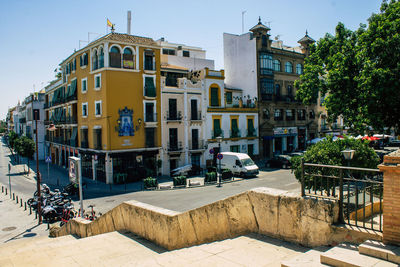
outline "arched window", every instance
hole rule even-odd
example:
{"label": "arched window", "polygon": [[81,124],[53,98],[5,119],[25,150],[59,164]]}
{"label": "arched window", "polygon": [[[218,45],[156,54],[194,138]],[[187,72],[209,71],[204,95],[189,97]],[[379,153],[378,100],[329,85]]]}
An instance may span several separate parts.
{"label": "arched window", "polygon": [[277,59],[276,58],[273,62],[273,67],[274,71],[281,71],[281,62]]}
{"label": "arched window", "polygon": [[275,94],[276,96],[280,96],[281,95],[281,91],[280,84],[276,84],[275,87]]}
{"label": "arched window", "polygon": [[300,63],[296,65],[296,73],[299,75],[303,74],[303,68],[302,63],[301,65]]}
{"label": "arched window", "polygon": [[120,49],[116,46],[112,46],[110,50],[109,57],[110,60],[109,61],[110,67],[119,68],[121,68],[121,56]]}
{"label": "arched window", "polygon": [[131,49],[127,47],[127,48],[124,49],[123,56],[123,68],[132,69],[134,69],[134,66],[133,53]]}
{"label": "arched window", "polygon": [[98,55],[97,50],[94,50],[92,57],[92,70],[97,70],[98,68]]}
{"label": "arched window", "polygon": [[102,47],[101,47],[99,51],[100,51],[99,54],[99,68],[103,68],[104,66],[104,51]]}
{"label": "arched window", "polygon": [[286,62],[285,65],[285,72],[289,73],[293,73],[293,66],[291,62]]}

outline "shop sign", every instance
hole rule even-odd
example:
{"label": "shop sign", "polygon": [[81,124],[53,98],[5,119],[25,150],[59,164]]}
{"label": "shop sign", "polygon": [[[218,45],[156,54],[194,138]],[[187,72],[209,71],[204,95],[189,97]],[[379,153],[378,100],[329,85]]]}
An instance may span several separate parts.
{"label": "shop sign", "polygon": [[297,134],[297,127],[281,127],[279,128],[274,128],[274,135],[282,135],[293,134]]}

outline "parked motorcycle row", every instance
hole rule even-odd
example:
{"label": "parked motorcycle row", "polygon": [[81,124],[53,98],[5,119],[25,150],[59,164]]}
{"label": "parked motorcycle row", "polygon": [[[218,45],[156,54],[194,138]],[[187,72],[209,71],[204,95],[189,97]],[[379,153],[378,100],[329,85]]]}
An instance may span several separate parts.
{"label": "parked motorcycle row", "polygon": [[[42,184],[41,195],[41,214],[43,218],[44,222],[51,223],[60,221],[60,227],[66,223],[71,219],[80,216],[80,212],[75,209],[71,199],[69,196],[77,194],[77,187],[73,184],[67,185],[61,192],[58,188],[53,191],[45,184]],[[28,200],[27,203],[34,211],[37,211],[39,199],[38,198],[38,192],[36,191],[33,197]],[[91,212],[85,214],[84,218],[89,220],[93,220],[97,218],[92,206],[88,206],[91,208]]]}

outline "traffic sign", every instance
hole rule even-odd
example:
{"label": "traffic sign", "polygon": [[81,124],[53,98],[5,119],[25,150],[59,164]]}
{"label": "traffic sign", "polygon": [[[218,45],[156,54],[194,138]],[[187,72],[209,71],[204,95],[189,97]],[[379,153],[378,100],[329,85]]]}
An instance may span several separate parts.
{"label": "traffic sign", "polygon": [[46,156],[45,162],[47,163],[51,163],[51,156]]}
{"label": "traffic sign", "polygon": [[217,156],[218,159],[221,160],[223,159],[223,155],[219,153]]}
{"label": "traffic sign", "polygon": [[214,149],[212,147],[209,151],[210,154],[214,154]]}

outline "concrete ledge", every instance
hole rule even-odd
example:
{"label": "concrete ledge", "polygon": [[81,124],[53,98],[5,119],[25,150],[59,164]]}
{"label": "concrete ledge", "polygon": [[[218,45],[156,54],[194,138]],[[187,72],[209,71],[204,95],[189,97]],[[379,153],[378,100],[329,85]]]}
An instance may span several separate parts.
{"label": "concrete ledge", "polygon": [[302,198],[296,194],[291,194],[285,191],[266,188],[257,188],[183,213],[169,210],[136,201],[126,201],[103,215],[98,219],[92,222],[80,219],[74,219],[61,228],[56,228],[51,231],[51,236],[60,236],[72,234],[82,237],[86,237],[114,231],[129,231],[155,243],[169,250],[181,248],[235,237],[253,232],[262,234],[310,247],[330,244],[346,237],[343,233],[336,233],[332,225],[338,219],[338,206],[336,202],[319,200],[310,198]]}
{"label": "concrete ledge", "polygon": [[368,240],[359,246],[359,252],[362,254],[378,258],[392,262],[398,264],[400,264],[400,247],[389,245],[385,245],[384,243],[376,241],[370,240]]}

